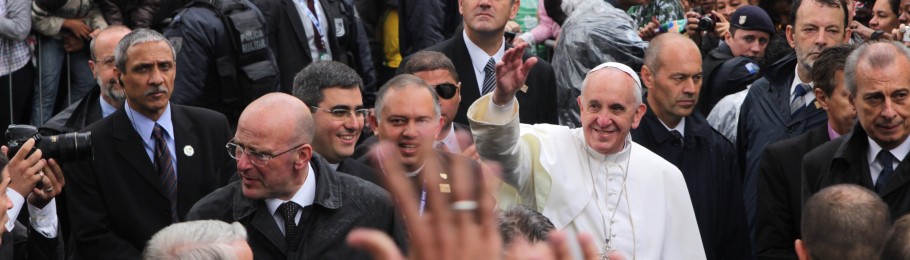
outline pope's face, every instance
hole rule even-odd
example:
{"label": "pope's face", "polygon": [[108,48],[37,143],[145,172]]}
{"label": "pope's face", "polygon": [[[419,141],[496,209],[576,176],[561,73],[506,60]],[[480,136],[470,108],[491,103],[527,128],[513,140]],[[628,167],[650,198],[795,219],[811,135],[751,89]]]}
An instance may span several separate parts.
{"label": "pope's face", "polygon": [[624,147],[626,139],[631,129],[637,127],[646,110],[645,104],[637,104],[633,94],[634,82],[628,75],[618,70],[608,68],[589,74],[586,88],[578,99],[581,121],[584,133],[586,144],[594,150],[602,154],[614,154],[620,152]]}

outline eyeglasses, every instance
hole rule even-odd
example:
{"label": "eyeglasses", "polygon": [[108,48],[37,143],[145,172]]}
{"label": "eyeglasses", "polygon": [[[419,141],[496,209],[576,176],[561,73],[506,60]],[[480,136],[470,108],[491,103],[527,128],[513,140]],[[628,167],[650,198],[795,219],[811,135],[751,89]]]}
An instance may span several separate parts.
{"label": "eyeglasses", "polygon": [[342,108],[330,109],[326,109],[314,106],[309,107],[315,110],[322,111],[330,113],[335,119],[340,120],[346,120],[350,114],[356,119],[364,119],[367,114],[369,110],[365,108],[351,110],[351,109]]}
{"label": "eyeglasses", "polygon": [[250,159],[250,161],[253,165],[261,167],[265,167],[270,159],[277,157],[281,155],[297,149],[304,145],[304,144],[297,145],[290,149],[279,153],[274,155],[267,154],[254,151],[250,149],[246,149],[235,143],[229,141],[225,147],[230,157],[234,159],[239,161],[243,153],[247,154]]}
{"label": "eyeglasses", "polygon": [[104,66],[105,67],[109,68],[114,67],[115,59],[113,56],[110,56],[106,57],[102,60],[98,60],[94,61],[97,62]]}
{"label": "eyeglasses", "polygon": [[448,83],[444,83],[433,86],[439,96],[440,97],[444,99],[449,99],[455,96],[456,92],[458,88],[459,87],[454,84]]}

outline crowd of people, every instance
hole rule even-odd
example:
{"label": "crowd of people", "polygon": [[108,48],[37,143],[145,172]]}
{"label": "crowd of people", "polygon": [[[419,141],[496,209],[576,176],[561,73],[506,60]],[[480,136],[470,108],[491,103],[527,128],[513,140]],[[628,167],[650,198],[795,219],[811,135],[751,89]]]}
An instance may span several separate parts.
{"label": "crowd of people", "polygon": [[0,259],[812,259],[910,259],[910,163],[902,163],[910,151],[910,0],[293,0],[177,0],[173,1],[49,0],[0,0],[0,145]]}

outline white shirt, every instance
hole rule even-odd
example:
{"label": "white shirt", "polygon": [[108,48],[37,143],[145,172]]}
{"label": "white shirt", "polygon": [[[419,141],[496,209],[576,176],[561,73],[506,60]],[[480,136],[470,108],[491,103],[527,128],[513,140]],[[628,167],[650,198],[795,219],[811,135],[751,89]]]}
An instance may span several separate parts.
{"label": "white shirt", "polygon": [[[875,141],[868,137],[866,138],[869,144],[869,148],[867,152],[867,160],[869,164],[870,173],[872,178],[873,185],[875,185],[880,174],[883,168],[883,166],[877,159],[878,154],[883,148],[876,143]],[[894,149],[890,150],[890,152],[896,159],[892,161],[892,169],[896,170],[898,165],[910,151],[910,138],[906,138],[904,142]]]}
{"label": "white shirt", "polygon": [[672,128],[671,128],[665,124],[662,120],[659,119],[658,121],[669,131],[675,130],[679,132],[682,137],[684,137],[685,131],[684,133],[685,123],[685,117],[680,120],[676,127]]}
{"label": "white shirt", "polygon": [[440,141],[435,141],[437,142],[441,142],[445,145],[448,150],[448,152],[455,153],[460,153],[462,151],[457,139],[457,135],[454,128],[454,122],[447,131],[447,135]]}
{"label": "white shirt", "polygon": [[[315,1],[314,4],[315,14],[322,30],[326,34],[330,34],[328,23],[330,22],[326,17],[323,9],[319,0],[293,0],[300,16],[307,38],[307,42],[310,52],[311,57],[313,61],[319,60],[319,53],[316,42],[323,40],[315,38],[314,24],[307,14],[308,10],[307,1]],[[328,56],[331,57],[331,50],[328,42],[324,42],[325,51]],[[334,35],[323,35],[327,41],[330,37],[334,37]]]}
{"label": "white shirt", "polygon": [[[799,77],[798,70],[799,64],[794,68],[795,72],[793,83],[791,84],[790,91],[790,96],[788,104],[792,103],[795,96],[795,92],[798,85],[803,83],[808,84],[814,88],[814,83],[812,82],[807,83],[802,81]],[[805,105],[807,106],[811,104],[811,102],[815,100],[815,96],[814,92],[811,88],[806,94],[802,96]]]}
{"label": "white shirt", "polygon": [[[40,209],[28,203],[28,209],[30,217],[29,220],[31,226],[46,238],[55,238],[57,234],[58,218],[57,220],[56,203],[54,198],[42,209]],[[16,220],[23,206],[26,202],[25,198],[15,190],[7,188],[6,193],[7,197],[13,202],[13,207],[6,212],[9,218],[8,223],[4,223],[7,231],[11,231],[15,226]]]}
{"label": "white shirt", "polygon": [[[313,204],[315,199],[316,187],[316,178],[315,173],[311,165],[308,163],[308,175],[301,187],[290,200],[298,204],[302,208]],[[283,217],[281,215],[277,210],[281,204],[288,201],[275,198],[267,199],[265,201],[267,207],[272,214],[282,234],[285,234],[285,229]],[[295,222],[299,223],[301,216],[301,212],[299,209],[295,216]]]}
{"label": "white shirt", "polygon": [[495,62],[499,62],[504,55],[505,49],[505,42],[504,38],[498,51],[492,56],[488,54],[482,49],[470,40],[466,32],[463,31],[464,41],[471,59],[477,82],[478,92],[483,94],[483,83],[485,76],[484,69],[490,58],[493,58]]}

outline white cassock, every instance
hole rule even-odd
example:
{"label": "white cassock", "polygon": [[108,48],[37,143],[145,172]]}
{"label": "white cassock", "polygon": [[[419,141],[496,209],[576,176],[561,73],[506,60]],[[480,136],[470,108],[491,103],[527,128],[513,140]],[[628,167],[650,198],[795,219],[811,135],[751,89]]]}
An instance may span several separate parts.
{"label": "white cassock", "polygon": [[468,110],[468,116],[480,157],[502,163],[504,181],[518,190],[521,204],[534,208],[550,219],[556,228],[574,233],[583,232],[591,234],[602,254],[608,233],[612,235],[612,248],[619,251],[628,259],[706,259],[705,254],[690,198],[681,172],[673,165],[647,149],[631,141],[631,137],[627,137],[624,150],[617,154],[603,155],[591,150],[585,143],[582,129],[570,129],[564,126],[544,124],[530,125],[518,124],[518,103],[513,99],[511,106],[501,107],[493,105],[490,94],[476,100]]}

